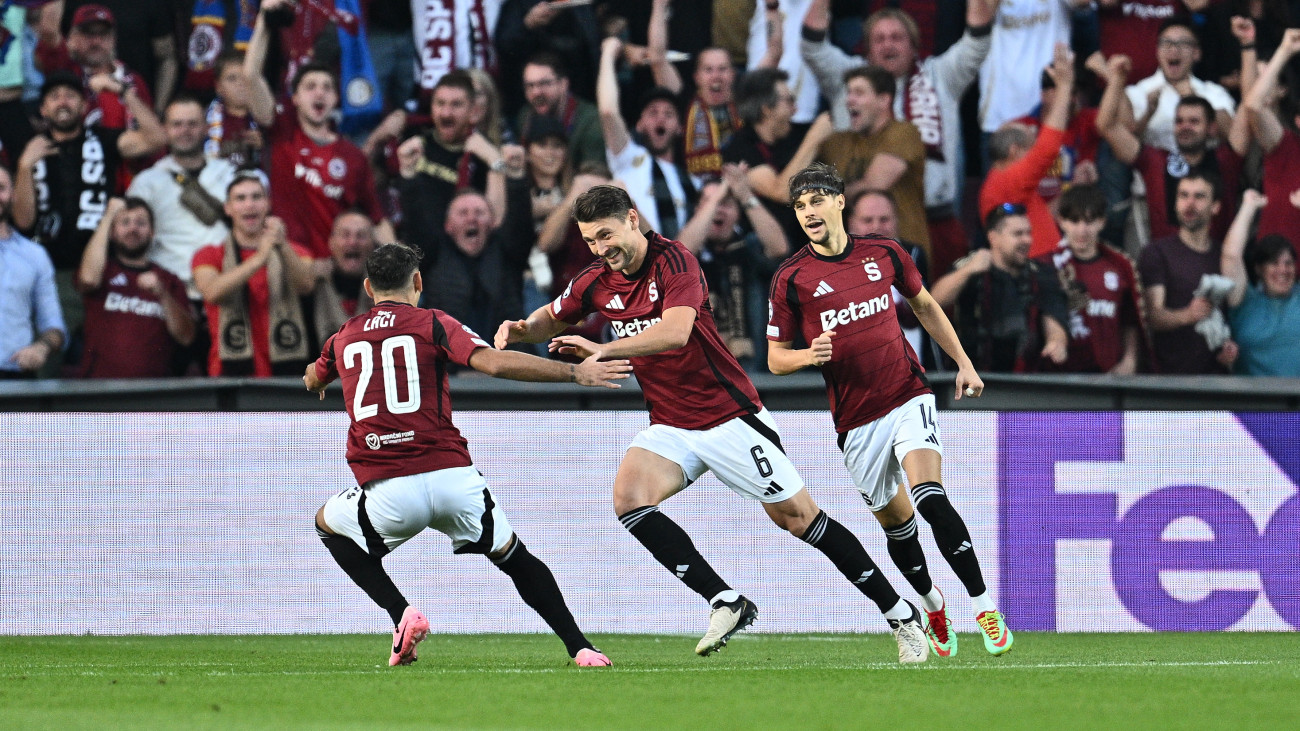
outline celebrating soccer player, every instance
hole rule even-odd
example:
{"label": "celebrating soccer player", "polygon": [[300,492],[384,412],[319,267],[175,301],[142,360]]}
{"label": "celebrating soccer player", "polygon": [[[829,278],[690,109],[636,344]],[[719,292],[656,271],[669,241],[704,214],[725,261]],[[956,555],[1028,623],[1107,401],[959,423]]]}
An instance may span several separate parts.
{"label": "celebrating soccer player", "polygon": [[396,626],[390,665],[408,665],[417,659],[416,646],[430,632],[427,618],[407,602],[381,564],[382,557],[429,526],[451,537],[455,553],[483,553],[513,581],[521,596],[557,634],[578,666],[608,666],[611,661],[591,644],[576,625],[550,569],[521,542],[470,459],[466,441],[452,422],[446,365],[447,360],[497,377],[525,381],[576,382],[585,386],[617,388],[616,380],[627,378],[631,368],[626,360],[600,362],[593,357],[576,366],[520,353],[494,350],[471,330],[443,312],[416,307],[423,287],[417,252],[399,243],[377,247],[366,260],[365,291],[377,304],[367,313],[354,317],[325,342],[321,358],[307,367],[303,383],[323,398],[327,384],[340,377],[351,423],[346,456],[359,484],[331,497],[316,514],[317,532],[338,564],[375,602],[388,611]]}
{"label": "celebrating soccer player", "polygon": [[[892,311],[891,284],[901,292],[929,334],[958,365],[955,398],[980,396],[984,387],[947,317],[923,285],[919,270],[895,239],[847,234],[843,225],[844,183],[833,167],[819,163],[802,170],[790,181],[790,201],[810,243],[791,256],[778,270],[770,284],[769,367],[774,374],[786,375],[812,365],[821,369],[845,463],[863,497],[885,531],[890,557],[920,596],[927,612],[926,635],[933,650],[943,658],[957,653],[957,637],[947,617],[944,599],[930,578],[917,532],[912,503],[899,487],[906,474],[917,510],[929,523],[941,552],[970,594],[987,651],[997,656],[1011,649],[1013,639],[984,582],[968,529],[948,498],[941,481],[942,448],[935,416],[935,400],[920,364]],[[796,334],[801,334],[810,347],[793,349]]]}
{"label": "celebrating soccer player", "polygon": [[762,405],[751,382],[726,347],[715,326],[699,264],[682,244],[639,229],[641,219],[624,189],[601,184],[576,199],[573,209],[581,234],[598,260],[579,273],[560,297],[523,320],[503,322],[494,343],[500,349],[514,342],[543,342],[598,310],[610,320],[619,340],[601,345],[573,335],[555,337],[550,348],[585,358],[630,358],[649,408],[651,425],[633,440],[614,479],[614,505],[621,522],[657,560],[712,605],[708,630],[695,649],[705,656],[723,647],[733,634],[751,624],[758,614],[754,603],[730,587],[703,558],[684,529],[658,509],[661,502],[690,485],[708,469],[740,496],[761,502],[769,517],[779,526],[823,552],[846,577],[884,613],[898,641],[900,662],[923,662],[929,654],[918,609],[898,596],[855,536],[817,507],[784,451],[774,420]]}

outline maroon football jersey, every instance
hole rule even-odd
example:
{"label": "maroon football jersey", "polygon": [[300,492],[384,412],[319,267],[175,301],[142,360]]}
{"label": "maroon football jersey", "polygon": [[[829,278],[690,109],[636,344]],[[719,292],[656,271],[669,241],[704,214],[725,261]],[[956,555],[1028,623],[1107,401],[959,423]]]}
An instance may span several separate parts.
{"label": "maroon football jersey", "polygon": [[173,274],[152,263],[142,269],[127,266],[115,257],[110,257],[105,266],[100,287],[83,295],[85,314],[85,343],[81,375],[86,378],[155,378],[171,376],[172,358],[178,345],[167,329],[164,307],[159,298],[137,285],[139,277],[146,272],[153,272],[173,299],[185,307],[189,306],[185,285]]}
{"label": "maroon football jersey", "polygon": [[891,285],[908,299],[918,295],[924,283],[911,257],[892,239],[874,236],[851,236],[846,250],[836,257],[823,257],[806,244],[778,269],[771,282],[768,339],[775,342],[791,342],[799,332],[808,343],[827,330],[834,330],[832,359],[821,368],[837,432],[842,433],[877,419],[916,396],[930,392],[921,364],[904,336],[894,312]]}
{"label": "maroon football jersey", "polygon": [[465,366],[475,349],[490,347],[481,337],[444,312],[387,301],[378,303],[369,312],[350,319],[326,343],[315,365],[317,377],[328,382],[341,377],[346,407],[351,420],[346,457],[359,483],[471,465],[467,443],[453,423],[446,363],[450,361]]}
{"label": "maroon football jersey", "polygon": [[609,270],[600,260],[583,269],[549,308],[557,319],[573,325],[593,311],[605,314],[618,338],[634,336],[660,321],[666,309],[683,306],[696,310],[697,317],[686,345],[677,349],[630,359],[648,407],[651,422],[692,430],[708,429],[741,415],[756,413],[763,408],[753,384],[726,347],[717,330],[709,304],[707,286],[696,258],[680,244],[651,232],[646,257],[639,271],[631,276]]}
{"label": "maroon football jersey", "polygon": [[1088,262],[1073,257],[1069,248],[1063,248],[1051,257],[1044,257],[1044,263],[1052,265],[1057,271],[1069,303],[1069,340],[1068,359],[1058,370],[1069,372],[1106,372],[1115,366],[1123,355],[1123,331],[1130,327],[1141,328],[1141,292],[1132,262],[1121,252],[1103,244],[1097,256]]}

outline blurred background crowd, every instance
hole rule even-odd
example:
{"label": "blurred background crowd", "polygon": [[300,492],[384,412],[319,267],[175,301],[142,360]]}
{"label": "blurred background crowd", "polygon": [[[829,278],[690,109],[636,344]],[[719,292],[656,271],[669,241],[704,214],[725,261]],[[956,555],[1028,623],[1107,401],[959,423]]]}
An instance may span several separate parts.
{"label": "blurred background crowd", "polygon": [[[1300,0],[213,0],[1,0],[0,42],[0,378],[99,378],[299,375],[327,336],[370,305],[362,286],[365,257],[375,245],[398,240],[423,252],[424,305],[442,309],[484,335],[558,296],[575,274],[594,260],[570,216],[574,198],[601,182],[625,186],[649,227],[685,245],[701,262],[719,329],[746,369],[766,370],[767,283],[778,264],[807,242],[788,204],[788,179],[814,160],[833,164],[845,180],[848,232],[896,237],[911,252],[979,369],[992,372],[1162,373],[1300,376],[1300,300],[1293,243],[1300,235],[1300,77]],[[945,364],[897,294],[903,331],[928,368]],[[596,314],[579,328],[591,338],[609,339],[609,325]]]}

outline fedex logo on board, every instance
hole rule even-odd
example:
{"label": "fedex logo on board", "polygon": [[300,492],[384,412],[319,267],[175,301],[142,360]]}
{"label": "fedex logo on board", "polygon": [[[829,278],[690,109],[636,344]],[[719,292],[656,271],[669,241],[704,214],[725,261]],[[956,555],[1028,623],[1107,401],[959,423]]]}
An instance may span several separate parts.
{"label": "fedex logo on board", "polygon": [[1111,614],[1112,621],[1101,620],[1094,630],[1122,630],[1134,620],[1150,629],[1172,631],[1213,631],[1231,628],[1243,620],[1280,629],[1300,627],[1300,448],[1293,436],[1300,431],[1300,414],[1154,413],[1005,413],[998,415],[1000,604],[1016,628],[1056,631],[1061,616]]}

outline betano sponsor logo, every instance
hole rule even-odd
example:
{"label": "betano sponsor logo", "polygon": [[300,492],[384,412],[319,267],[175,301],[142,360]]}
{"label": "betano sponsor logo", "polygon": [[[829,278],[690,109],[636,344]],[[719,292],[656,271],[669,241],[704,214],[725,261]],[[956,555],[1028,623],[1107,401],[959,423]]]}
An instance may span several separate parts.
{"label": "betano sponsor logo", "polygon": [[660,322],[662,318],[656,317],[648,319],[637,319],[625,322],[615,321],[611,322],[612,328],[616,336],[620,338],[631,337],[639,334],[650,327]]}
{"label": "betano sponsor logo", "polygon": [[162,305],[156,301],[147,300],[132,296],[128,297],[116,292],[109,292],[105,300],[104,307],[107,312],[120,312],[149,317],[155,317],[160,319],[164,317]]}
{"label": "betano sponsor logo", "polygon": [[891,296],[887,293],[863,302],[853,303],[844,308],[837,310],[827,310],[820,313],[821,326],[823,331],[832,329],[837,325],[846,325],[850,323],[888,310]]}

